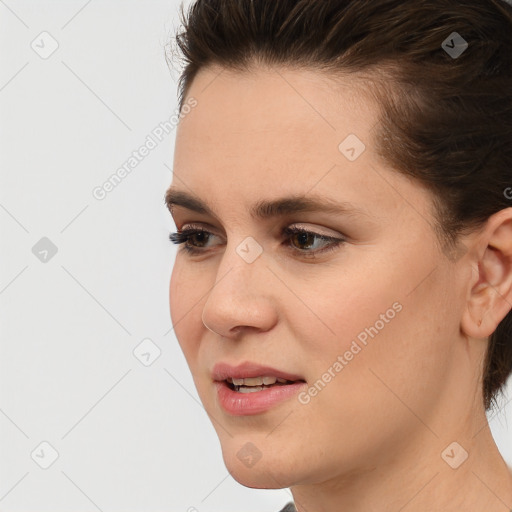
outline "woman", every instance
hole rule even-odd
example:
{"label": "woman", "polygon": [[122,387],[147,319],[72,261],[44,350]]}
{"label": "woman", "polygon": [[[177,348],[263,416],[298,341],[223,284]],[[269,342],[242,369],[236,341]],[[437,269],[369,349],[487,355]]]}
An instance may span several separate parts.
{"label": "woman", "polygon": [[171,319],[201,399],[219,437],[226,468],[239,483],[250,488],[290,488],[294,500],[284,510],[303,512],[465,511],[506,512],[512,509],[512,472],[496,447],[486,418],[512,369],[512,6],[501,0],[199,0],[190,7],[177,41],[187,63],[180,80],[181,119],[176,138],[173,181],[165,197],[178,230],[169,237],[179,245],[170,285]]}

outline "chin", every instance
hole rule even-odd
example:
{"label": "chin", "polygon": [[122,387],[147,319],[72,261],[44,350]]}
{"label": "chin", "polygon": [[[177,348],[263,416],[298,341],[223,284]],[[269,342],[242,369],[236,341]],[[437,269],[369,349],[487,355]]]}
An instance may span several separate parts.
{"label": "chin", "polygon": [[278,475],[274,469],[264,466],[248,468],[234,461],[233,465],[225,464],[232,477],[240,484],[248,488],[261,489],[281,489],[290,487],[292,480],[288,474],[284,480],[281,475]]}
{"label": "chin", "polygon": [[[295,484],[294,471],[299,470],[296,466],[291,469],[287,467],[286,460],[283,460],[283,452],[274,452],[270,457],[266,458],[250,441],[241,446],[243,447],[231,445],[222,447],[222,453],[225,466],[233,478],[240,484],[246,487],[258,489],[280,489],[289,487]],[[273,454],[277,456],[275,461]]]}

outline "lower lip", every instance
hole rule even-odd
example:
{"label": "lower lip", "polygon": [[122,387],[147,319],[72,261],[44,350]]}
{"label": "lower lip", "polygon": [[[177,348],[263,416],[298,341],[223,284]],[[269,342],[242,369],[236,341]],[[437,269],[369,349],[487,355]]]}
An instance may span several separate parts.
{"label": "lower lip", "polygon": [[294,396],[302,389],[307,386],[307,382],[299,382],[287,385],[277,385],[256,392],[244,393],[237,392],[231,389],[225,381],[214,381],[217,390],[217,394],[221,407],[228,413],[235,416],[252,415],[262,413],[281,402]]}

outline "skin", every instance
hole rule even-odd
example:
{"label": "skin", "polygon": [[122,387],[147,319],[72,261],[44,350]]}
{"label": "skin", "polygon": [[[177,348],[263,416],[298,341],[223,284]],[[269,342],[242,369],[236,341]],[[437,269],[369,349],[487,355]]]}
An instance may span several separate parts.
{"label": "skin", "polygon": [[[188,256],[180,245],[173,268],[170,285],[170,316],[202,402],[218,435],[226,468],[240,484],[254,488],[291,488],[298,512],[476,511],[505,512],[512,510],[512,475],[492,438],[481,399],[481,375],[488,337],[512,307],[512,207],[493,215],[482,229],[466,237],[460,253],[451,259],[440,249],[433,232],[432,198],[424,188],[385,165],[376,154],[374,139],[379,107],[359,90],[355,77],[335,81],[314,71],[257,67],[245,73],[213,67],[200,70],[187,96],[197,98],[198,105],[179,122],[176,139],[172,188],[193,193],[213,208],[215,218],[176,206],[172,214],[178,230],[194,222],[212,233],[201,256]],[[210,373],[216,362],[256,361],[303,376],[312,387],[365,329],[371,326],[397,302],[401,308],[307,405],[292,398],[259,415],[235,417],[226,413],[219,405]],[[248,217],[249,206],[262,199],[273,199],[290,193],[315,194],[356,205],[368,214],[349,216],[305,212],[261,222]],[[287,246],[280,229],[294,224],[322,234],[346,238],[346,243],[314,259],[299,254],[326,246],[318,237],[308,244],[297,238]],[[366,150],[354,161],[347,160],[337,147],[351,132],[366,144]],[[263,253],[250,264],[238,255],[236,247],[249,235],[262,246]],[[440,455],[455,441],[468,453],[468,458],[454,470]],[[250,441],[262,455],[250,468],[236,454]],[[461,448],[449,453],[459,457]]]}

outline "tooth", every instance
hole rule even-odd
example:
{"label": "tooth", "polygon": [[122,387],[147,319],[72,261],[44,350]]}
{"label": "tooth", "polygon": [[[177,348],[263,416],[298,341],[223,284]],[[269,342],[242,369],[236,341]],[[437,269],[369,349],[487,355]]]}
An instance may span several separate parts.
{"label": "tooth", "polygon": [[264,389],[263,386],[253,386],[255,387],[248,388],[242,387],[238,389],[238,392],[244,393],[248,393],[260,391]]}
{"label": "tooth", "polygon": [[247,386],[251,386],[272,385],[277,382],[284,383],[289,381],[285,379],[277,378],[274,376],[259,376],[261,377],[245,378],[227,378],[228,382],[232,383],[238,386],[242,385]]}
{"label": "tooth", "polygon": [[255,377],[253,378],[247,378],[243,379],[243,384],[247,386],[259,386],[263,384],[263,380],[262,377]]}

